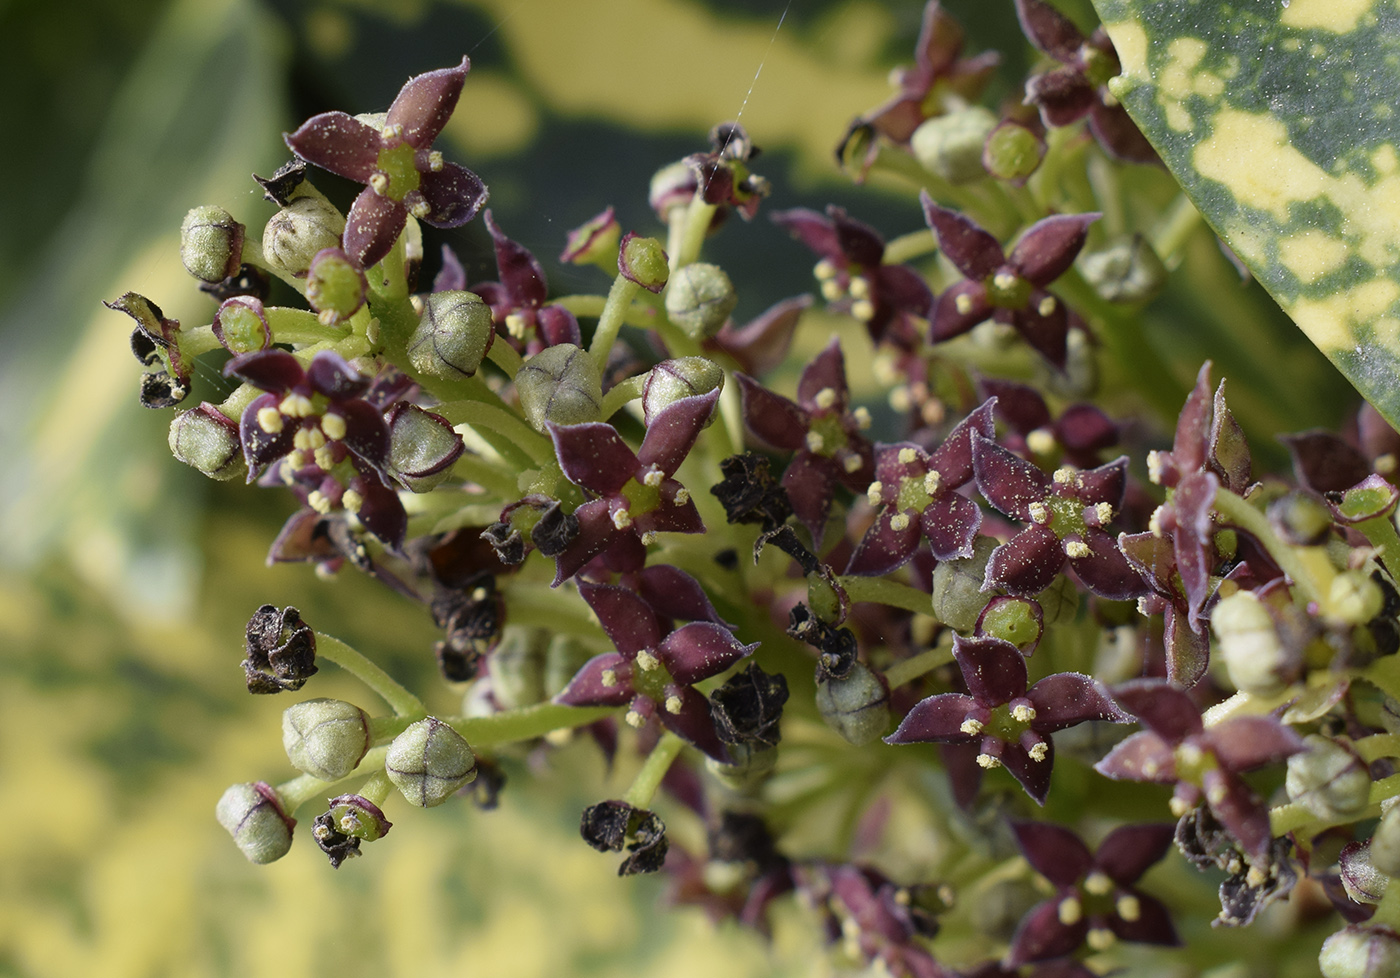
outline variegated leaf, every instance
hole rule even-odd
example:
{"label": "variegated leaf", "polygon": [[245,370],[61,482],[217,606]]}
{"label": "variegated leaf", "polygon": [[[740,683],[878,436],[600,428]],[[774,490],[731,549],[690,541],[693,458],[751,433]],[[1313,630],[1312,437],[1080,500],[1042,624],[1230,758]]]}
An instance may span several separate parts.
{"label": "variegated leaf", "polygon": [[1400,420],[1400,118],[1396,117],[1395,94],[1400,88],[1400,7],[1370,0],[1093,0],[1120,55],[1124,74],[1110,85],[1209,222],[1318,347],[1393,424]]}

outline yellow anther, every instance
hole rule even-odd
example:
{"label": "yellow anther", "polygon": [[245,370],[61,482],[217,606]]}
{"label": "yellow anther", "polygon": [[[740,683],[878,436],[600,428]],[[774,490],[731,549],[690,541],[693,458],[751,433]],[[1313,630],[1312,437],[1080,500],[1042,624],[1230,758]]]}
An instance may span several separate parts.
{"label": "yellow anther", "polygon": [[369,179],[369,186],[378,195],[383,196],[387,191],[390,185],[390,181],[387,175],[381,172],[374,172]]}
{"label": "yellow anther", "polygon": [[1053,433],[1044,428],[1038,428],[1026,435],[1026,444],[1032,453],[1043,455],[1048,454],[1055,449],[1056,440]]}
{"label": "yellow anther", "polygon": [[674,694],[667,697],[664,704],[667,712],[673,715],[677,715],[681,713],[683,705],[681,698]]}
{"label": "yellow anther", "polygon": [[648,650],[644,649],[638,652],[636,656],[636,663],[639,668],[644,671],[649,671],[657,669],[660,665],[660,660],[652,653]]}
{"label": "yellow anther", "polygon": [[1034,708],[1028,704],[1019,704],[1012,708],[1011,713],[1013,719],[1020,723],[1027,724],[1036,719],[1037,714]]}
{"label": "yellow anther", "polygon": [[1037,524],[1045,524],[1049,522],[1051,517],[1050,509],[1042,502],[1037,502],[1029,503],[1028,511],[1032,521]]}
{"label": "yellow anther", "polygon": [[1177,760],[1184,766],[1193,767],[1200,765],[1204,759],[1204,753],[1198,745],[1187,742],[1179,746],[1176,751]]}
{"label": "yellow anther", "polygon": [[835,302],[843,298],[845,292],[837,280],[833,279],[828,279],[821,282],[820,291],[824,299],[829,302]]}
{"label": "yellow anther", "polygon": [[913,399],[907,387],[894,387],[890,392],[887,399],[891,408],[897,412],[902,413],[907,412],[913,406]]}
{"label": "yellow anther", "polygon": [[313,458],[316,465],[324,470],[329,470],[335,465],[334,454],[328,444],[315,450],[313,454]]}
{"label": "yellow anther", "polygon": [[329,327],[335,326],[340,320],[340,314],[335,309],[327,308],[319,311],[316,315],[317,320],[321,325]]}
{"label": "yellow anther", "polygon": [[1219,806],[1228,800],[1229,794],[1227,788],[1222,784],[1216,783],[1206,793],[1207,801],[1213,806]]}
{"label": "yellow anther", "polygon": [[665,478],[664,472],[657,466],[653,465],[646,472],[642,480],[644,485],[654,488],[660,486]]}
{"label": "yellow anther", "polygon": [[1051,315],[1057,307],[1057,302],[1053,296],[1047,296],[1040,301],[1037,307],[1038,313],[1043,317],[1047,317]]}
{"label": "yellow anther", "polygon": [[1374,458],[1372,465],[1376,473],[1383,475],[1388,475],[1394,472],[1397,467],[1397,460],[1395,455],[1387,453]]}
{"label": "yellow anther", "polygon": [[401,124],[391,124],[383,126],[382,135],[386,141],[400,139],[403,134],[403,128]]}
{"label": "yellow anther", "polygon": [[1004,271],[1000,271],[993,276],[993,286],[999,290],[1006,291],[1014,287],[1017,283],[1017,276],[1013,273]]}
{"label": "yellow anther", "polygon": [[443,155],[440,151],[433,150],[429,152],[428,161],[428,167],[431,172],[440,172],[443,168],[445,162]]}
{"label": "yellow anther", "polygon": [[1150,481],[1154,484],[1161,484],[1164,465],[1164,453],[1157,450],[1153,450],[1148,453],[1147,460],[1147,466]]}
{"label": "yellow anther", "polygon": [[310,399],[304,395],[296,393],[289,393],[278,406],[281,413],[289,417],[309,417],[315,413],[314,405]]}
{"label": "yellow anther", "polygon": [[525,318],[520,313],[511,313],[506,316],[504,324],[509,335],[514,338],[519,339],[523,339],[526,333],[527,325]]}
{"label": "yellow anther", "polygon": [[979,753],[976,758],[976,763],[981,767],[988,770],[997,768],[1001,766],[1001,762],[997,757],[984,753]]}
{"label": "yellow anther", "polygon": [[258,410],[256,416],[257,423],[260,429],[269,434],[280,434],[284,427],[283,415],[275,408],[268,406]]}
{"label": "yellow anther", "polygon": [[1096,896],[1105,896],[1113,890],[1113,882],[1103,871],[1095,871],[1086,877],[1083,884],[1084,889],[1089,893]]}
{"label": "yellow anther", "polygon": [[649,546],[655,544],[658,539],[658,531],[650,530],[641,534],[640,541],[644,546]]}
{"label": "yellow anther", "polygon": [[832,260],[824,258],[815,265],[813,271],[814,277],[823,282],[833,279],[838,275],[838,268]]}
{"label": "yellow anther", "polygon": [[866,430],[870,428],[872,424],[872,418],[868,409],[863,406],[855,407],[852,413],[857,426],[861,430]]}
{"label": "yellow anther", "polygon": [[959,294],[955,299],[954,304],[955,310],[961,315],[967,315],[971,313],[974,307],[974,303],[971,297],[966,294]]}
{"label": "yellow anther", "polygon": [[488,598],[489,594],[488,590],[484,587],[476,587],[471,594],[471,601],[479,603],[484,601]]}
{"label": "yellow anther", "polygon": [[854,276],[850,281],[848,288],[849,294],[855,299],[859,300],[868,299],[871,294],[868,280],[862,276]]}
{"label": "yellow anther", "polygon": [[364,502],[364,498],[360,493],[352,489],[347,489],[342,496],[342,505],[349,512],[358,514],[361,509]]}
{"label": "yellow anther", "polygon": [[1090,948],[1096,951],[1104,951],[1111,947],[1116,941],[1116,937],[1112,931],[1105,928],[1093,928],[1086,934],[1086,942]]}
{"label": "yellow anther", "polygon": [[306,456],[303,452],[294,450],[286,455],[286,460],[293,470],[298,470],[308,465]]}
{"label": "yellow anther", "polygon": [[936,494],[939,490],[941,482],[941,472],[937,470],[931,470],[926,473],[924,480],[924,491],[931,496]]}
{"label": "yellow anther", "polygon": [[1101,525],[1105,525],[1112,521],[1115,515],[1114,509],[1112,505],[1106,502],[1101,502],[1095,505],[1094,510],[1096,518]]}
{"label": "yellow anther", "polygon": [[1174,818],[1181,818],[1191,810],[1192,806],[1183,799],[1175,796],[1169,801],[1169,809]]}
{"label": "yellow anther", "polygon": [[633,522],[629,512],[625,509],[620,509],[612,513],[612,522],[616,529],[623,530],[630,528]]}
{"label": "yellow anther", "polygon": [[890,522],[891,528],[897,532],[902,532],[908,529],[911,521],[907,514],[900,512],[891,517]]}
{"label": "yellow anther", "polygon": [[305,452],[314,450],[314,446],[310,443],[310,429],[300,428],[294,433],[293,444],[295,449]]}
{"label": "yellow anther", "polygon": [[964,734],[971,736],[975,736],[981,733],[984,728],[984,724],[975,718],[969,717],[964,720],[959,729]]}
{"label": "yellow anther", "polygon": [[862,467],[864,463],[858,454],[848,452],[842,457],[841,464],[845,472],[849,474],[853,474],[859,471]]}
{"label": "yellow anther", "polygon": [[1072,926],[1080,921],[1083,915],[1083,909],[1082,904],[1076,896],[1070,896],[1058,903],[1057,914],[1060,923],[1066,926]]}
{"label": "yellow anther", "polygon": [[1075,483],[1077,473],[1075,469],[1066,466],[1056,469],[1052,476],[1053,481],[1061,485],[1070,485]]}
{"label": "yellow anther", "polygon": [[1161,517],[1165,507],[1161,506],[1154,510],[1149,519],[1148,530],[1155,537],[1160,538],[1164,536],[1164,532],[1161,523]]}
{"label": "yellow anther", "polygon": [[866,495],[868,503],[872,506],[877,506],[881,504],[884,487],[881,481],[877,480],[869,484]]}
{"label": "yellow anther", "polygon": [[673,500],[674,505],[679,506],[683,506],[690,502],[690,494],[688,490],[681,486],[675,493]]}
{"label": "yellow anther", "polygon": [[308,494],[307,503],[314,511],[323,514],[329,513],[331,508],[329,500],[320,490],[314,490]]}
{"label": "yellow anther", "polygon": [[1115,906],[1119,917],[1128,922],[1134,922],[1141,918],[1141,906],[1140,901],[1135,895],[1125,894],[1117,900]]}
{"label": "yellow anther", "polygon": [[600,679],[601,685],[606,688],[615,688],[619,682],[616,670],[612,669],[605,669],[601,674]]}
{"label": "yellow anther", "polygon": [[432,211],[431,207],[425,199],[418,199],[409,209],[411,214],[416,218],[423,219],[431,215]]}
{"label": "yellow anther", "polygon": [[827,387],[818,391],[814,398],[814,402],[819,409],[827,410],[834,406],[838,399],[838,394],[833,388]]}
{"label": "yellow anther", "polygon": [[1027,752],[1028,755],[1032,761],[1039,763],[1044,761],[1048,755],[1049,751],[1049,743],[1043,741],[1033,745]]}
{"label": "yellow anther", "polygon": [[1089,546],[1081,540],[1069,540],[1064,543],[1064,548],[1065,552],[1070,558],[1077,559],[1081,559],[1089,557],[1092,552]]}
{"label": "yellow anther", "polygon": [[860,299],[853,302],[851,309],[851,313],[853,317],[862,322],[868,322],[874,318],[875,312],[875,306],[869,299]]}
{"label": "yellow anther", "polygon": [[625,722],[630,726],[634,728],[639,729],[644,726],[646,722],[645,717],[633,710],[628,710],[624,717]]}
{"label": "yellow anther", "polygon": [[899,450],[897,457],[899,463],[905,465],[912,464],[918,458],[918,454],[917,450],[911,447],[904,447]]}
{"label": "yellow anther", "polygon": [[805,441],[807,449],[813,453],[820,453],[825,446],[824,438],[817,432],[813,431],[809,431],[806,435]]}
{"label": "yellow anther", "polygon": [[343,439],[347,433],[347,427],[343,416],[336,413],[327,413],[321,418],[320,427],[326,438],[334,441]]}

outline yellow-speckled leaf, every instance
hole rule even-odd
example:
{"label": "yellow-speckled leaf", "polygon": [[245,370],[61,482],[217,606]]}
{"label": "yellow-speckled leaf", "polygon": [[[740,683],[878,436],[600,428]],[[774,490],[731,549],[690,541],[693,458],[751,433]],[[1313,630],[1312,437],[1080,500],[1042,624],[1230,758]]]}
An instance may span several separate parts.
{"label": "yellow-speckled leaf", "polygon": [[1400,421],[1400,124],[1396,119],[1395,94],[1400,88],[1400,7],[1370,0],[1198,0],[1094,0],[1122,60],[1123,76],[1112,87],[1204,215],[1308,336],[1392,423]]}

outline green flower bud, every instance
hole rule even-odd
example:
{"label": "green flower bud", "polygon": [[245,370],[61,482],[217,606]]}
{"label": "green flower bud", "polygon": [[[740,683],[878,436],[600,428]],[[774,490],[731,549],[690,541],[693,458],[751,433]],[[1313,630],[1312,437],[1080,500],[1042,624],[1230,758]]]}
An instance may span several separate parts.
{"label": "green flower bud", "polygon": [[1372,780],[1367,766],[1354,750],[1329,738],[1317,735],[1304,737],[1305,750],[1287,759],[1286,789],[1290,800],[1301,804],[1318,818],[1333,821],[1347,821],[1357,817],[1369,806],[1369,794]]}
{"label": "green flower bud", "polygon": [[391,410],[387,418],[390,435],[389,470],[398,481],[415,493],[429,492],[450,475],[452,467],[464,452],[464,441],[448,421],[437,415],[405,402],[397,402]]}
{"label": "green flower bud", "polygon": [[1347,570],[1338,573],[1329,587],[1328,604],[1331,616],[1349,624],[1365,624],[1380,615],[1385,603],[1385,595],[1374,579],[1363,570]]}
{"label": "green flower bud", "polygon": [[577,228],[568,232],[566,247],[560,256],[560,261],[579,265],[596,264],[608,271],[615,266],[620,238],[620,226],[615,216],[614,209],[610,206],[605,210]]}
{"label": "green flower bud", "polygon": [[688,335],[698,340],[714,336],[725,323],[737,303],[737,294],[727,274],[717,266],[705,263],[693,263],[680,269],[672,276],[665,294],[665,305],[668,317]]}
{"label": "green flower bud", "polygon": [[696,174],[684,160],[667,165],[655,173],[650,181],[648,198],[651,206],[663,223],[668,222],[673,209],[677,207],[687,207],[694,196],[698,184]]}
{"label": "green flower bud", "polygon": [[241,266],[245,227],[219,206],[204,206],[191,209],[182,221],[180,255],[185,268],[195,278],[208,283],[217,283],[238,274]]}
{"label": "green flower bud", "polygon": [[1394,804],[1384,812],[1375,829],[1370,842],[1369,852],[1372,865],[1381,872],[1392,877],[1400,877],[1400,804]]}
{"label": "green flower bud", "polygon": [[363,273],[339,247],[319,251],[313,259],[307,274],[306,297],[309,304],[318,314],[320,321],[327,325],[335,325],[350,317],[363,306],[367,292],[367,282]]}
{"label": "green flower bud", "polygon": [[504,628],[500,642],[492,652],[489,661],[491,687],[497,701],[504,709],[514,709],[542,702],[545,698],[544,682],[545,662],[550,639],[549,631],[539,628],[509,625]]}
{"label": "green flower bud", "polygon": [[262,302],[252,296],[235,296],[224,301],[217,310],[211,324],[211,328],[215,336],[226,349],[235,354],[259,351],[268,348],[272,341],[271,329]]}
{"label": "green flower bud", "polygon": [[939,562],[934,569],[932,581],[932,613],[940,621],[957,630],[967,632],[973,629],[981,613],[993,596],[981,591],[990,555],[998,545],[995,539],[988,537],[978,537],[975,542],[972,556]]}
{"label": "green flower bud", "polygon": [[778,755],[777,747],[753,743],[742,742],[727,745],[731,763],[724,763],[706,756],[706,767],[721,784],[733,792],[744,794],[750,793],[765,781],[775,768]]}
{"label": "green flower bud", "polygon": [[466,740],[449,725],[433,717],[428,717],[411,725],[390,744],[385,761],[385,770],[390,779],[410,803],[420,807],[432,807],[442,803],[476,777],[476,759]]}
{"label": "green flower bud", "polygon": [[861,746],[874,742],[886,732],[890,723],[888,687],[883,677],[859,662],[855,662],[845,679],[826,678],[818,682],[816,697],[817,707],[824,721],[850,743]]}
{"label": "green flower bud", "polygon": [[545,432],[547,422],[564,425],[596,421],[600,419],[602,399],[601,376],[597,363],[587,352],[571,344],[557,344],[543,350],[528,360],[516,375],[516,387],[526,419],[537,431]]}
{"label": "green flower bud", "polygon": [[235,784],[224,792],[216,806],[216,819],[232,836],[235,843],[249,861],[258,864],[271,863],[289,852],[296,820],[285,812],[275,790],[263,782]]}
{"label": "green flower bud", "polygon": [[953,184],[969,183],[986,176],[987,170],[983,163],[983,152],[989,136],[997,126],[997,117],[985,108],[976,106],[926,120],[910,136],[910,146],[915,157],[924,168]]}
{"label": "green flower bud", "polygon": [[658,239],[640,237],[630,231],[623,239],[619,248],[618,263],[619,274],[652,293],[660,293],[665,286],[669,276],[668,257]]}
{"label": "green flower bud", "polygon": [[1276,531],[1288,542],[1295,545],[1318,545],[1325,542],[1332,529],[1332,516],[1320,502],[1301,491],[1291,491],[1268,504],[1267,513],[1270,522]]}
{"label": "green flower bud", "polygon": [[988,135],[983,147],[982,163],[987,172],[998,179],[1021,184],[1037,169],[1046,152],[1046,146],[1043,140],[1029,128],[1012,120],[1003,120]]}
{"label": "green flower bud", "polygon": [[1043,632],[1043,613],[1038,603],[1030,599],[1008,596],[1000,596],[992,599],[983,610],[977,622],[976,634],[999,638],[1016,646],[1028,654],[1033,651]]}
{"label": "green flower bud", "polygon": [[[643,387],[642,401],[645,423],[649,425],[656,414],[677,400],[724,388],[724,371],[719,365],[704,357],[693,356],[667,360],[656,365],[649,373]],[[718,407],[717,403],[706,426],[713,421]]]}
{"label": "green flower bud", "polygon": [[408,357],[414,369],[429,376],[450,380],[473,375],[479,368],[495,339],[495,326],[489,306],[473,293],[461,291],[446,291],[428,295],[422,316],[408,346]]}
{"label": "green flower bud", "polygon": [[1251,591],[1239,591],[1220,600],[1212,614],[1212,627],[1231,682],[1241,691],[1262,694],[1276,693],[1285,686],[1294,664],[1294,657],[1289,655],[1281,642],[1271,614]]}
{"label": "green flower bud", "polygon": [[1388,928],[1351,925],[1331,935],[1324,941],[1319,958],[1319,965],[1323,978],[1396,978],[1400,973],[1400,938]]}
{"label": "green flower bud", "polygon": [[1168,273],[1152,246],[1141,234],[1119,240],[1103,250],[1083,255],[1079,260],[1079,267],[1087,280],[1104,300],[1117,303],[1144,302],[1156,297],[1165,286]]}
{"label": "green flower bud", "polygon": [[345,227],[345,219],[335,207],[320,193],[292,198],[267,224],[263,236],[263,256],[269,265],[297,277],[304,276],[316,255],[325,249],[339,248]]}
{"label": "green flower bud", "polygon": [[177,414],[172,420],[169,431],[168,444],[174,457],[216,480],[225,481],[243,477],[246,473],[246,463],[241,447],[238,424],[224,415],[214,405],[204,402],[197,408]]}
{"label": "green flower bud", "polygon": [[318,698],[294,704],[284,712],[282,723],[284,748],[292,765],[301,771],[325,781],[335,781],[350,775],[364,756],[372,740],[369,716],[361,709],[347,702],[324,698]]}

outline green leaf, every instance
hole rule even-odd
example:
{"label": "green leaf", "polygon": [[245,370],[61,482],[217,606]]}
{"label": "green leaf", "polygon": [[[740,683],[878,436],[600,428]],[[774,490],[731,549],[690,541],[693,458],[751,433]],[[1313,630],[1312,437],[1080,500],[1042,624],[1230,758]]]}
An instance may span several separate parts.
{"label": "green leaf", "polygon": [[1370,0],[1183,1],[1094,0],[1122,61],[1123,75],[1110,85],[1208,221],[1321,351],[1394,424],[1400,422],[1400,153],[1394,94],[1400,89],[1400,8]]}

